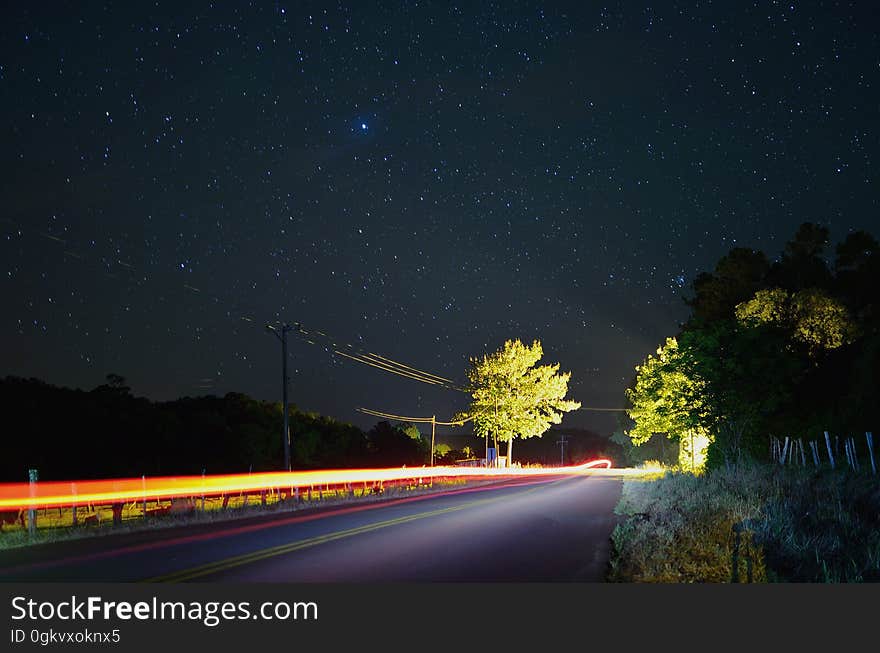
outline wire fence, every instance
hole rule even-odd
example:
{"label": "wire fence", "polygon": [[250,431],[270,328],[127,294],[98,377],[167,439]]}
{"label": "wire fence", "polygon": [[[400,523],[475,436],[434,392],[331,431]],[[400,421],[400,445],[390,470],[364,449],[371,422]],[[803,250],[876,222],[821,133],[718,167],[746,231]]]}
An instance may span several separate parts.
{"label": "wire fence", "polygon": [[853,436],[831,436],[828,431],[824,431],[824,440],[809,440],[805,448],[803,438],[794,438],[787,436],[783,438],[770,437],[770,459],[781,465],[807,466],[811,465],[818,468],[827,464],[833,469],[843,467],[853,472],[869,471],[876,476],[877,471],[874,452],[873,432],[865,432],[864,446],[861,445],[861,439]]}

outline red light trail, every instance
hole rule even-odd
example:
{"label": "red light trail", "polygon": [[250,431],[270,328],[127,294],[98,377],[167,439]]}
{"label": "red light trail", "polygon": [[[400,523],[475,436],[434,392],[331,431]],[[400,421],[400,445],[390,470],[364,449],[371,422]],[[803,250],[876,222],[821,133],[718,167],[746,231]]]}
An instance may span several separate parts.
{"label": "red light trail", "polygon": [[180,497],[209,496],[267,490],[302,490],[317,486],[342,486],[365,483],[372,484],[419,479],[423,481],[441,478],[500,478],[532,478],[545,476],[578,475],[599,467],[611,468],[611,460],[599,459],[579,465],[549,468],[481,468],[459,467],[361,469],[321,470],[312,471],[200,476],[113,479],[0,484],[0,510],[35,509],[81,505],[99,505],[137,501],[150,501]]}

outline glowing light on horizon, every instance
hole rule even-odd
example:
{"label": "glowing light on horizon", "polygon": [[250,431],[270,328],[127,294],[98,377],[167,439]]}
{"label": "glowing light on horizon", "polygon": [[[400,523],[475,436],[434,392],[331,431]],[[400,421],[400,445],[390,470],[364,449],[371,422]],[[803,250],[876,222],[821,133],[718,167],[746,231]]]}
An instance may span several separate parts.
{"label": "glowing light on horizon", "polygon": [[32,485],[28,483],[0,483],[0,509],[33,509],[90,504],[101,505],[122,502],[164,500],[180,497],[207,496],[267,490],[302,490],[317,486],[342,486],[361,483],[372,484],[419,479],[423,481],[439,478],[521,478],[583,474],[598,467],[611,468],[611,460],[600,459],[578,465],[552,468],[497,468],[453,467],[317,470],[313,471],[199,476],[111,479],[94,480],[38,482]]}

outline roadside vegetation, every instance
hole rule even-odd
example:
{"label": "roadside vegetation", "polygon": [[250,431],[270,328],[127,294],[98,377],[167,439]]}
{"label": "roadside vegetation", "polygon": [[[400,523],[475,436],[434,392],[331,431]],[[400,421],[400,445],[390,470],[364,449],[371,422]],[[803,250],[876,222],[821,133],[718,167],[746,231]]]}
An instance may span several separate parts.
{"label": "roadside vegetation", "polygon": [[713,271],[699,275],[693,280],[689,319],[640,364],[626,394],[630,424],[622,424],[612,438],[634,463],[648,451],[673,467],[658,479],[627,479],[618,511],[622,520],[613,533],[609,580],[628,582],[847,582],[880,581],[880,486],[871,431],[880,399],[880,244],[866,232],[847,233],[831,254],[828,228],[804,222],[778,256],[742,247],[733,249],[718,261]]}
{"label": "roadside vegetation", "polygon": [[608,579],[615,582],[699,583],[704,582],[859,582],[880,581],[880,531],[877,527],[877,516],[880,512],[880,486],[875,475],[755,464],[731,469],[720,469],[701,475],[669,470],[659,478],[627,478],[617,510],[621,520],[612,535],[612,550]]}
{"label": "roadside vegetation", "polygon": [[671,334],[636,368],[636,376],[626,392],[629,416],[634,423],[625,431],[634,446],[641,445],[659,433],[680,446],[679,466],[695,471],[730,466],[749,460],[768,462],[772,439],[792,438],[816,441],[828,430],[834,437],[856,435],[856,455],[863,461],[870,453],[863,434],[875,428],[876,406],[880,404],[880,244],[866,232],[850,232],[830,255],[828,228],[804,222],[779,255],[736,247],[718,261],[713,272],[697,275],[692,285],[692,296],[685,299],[691,313],[677,334]]}

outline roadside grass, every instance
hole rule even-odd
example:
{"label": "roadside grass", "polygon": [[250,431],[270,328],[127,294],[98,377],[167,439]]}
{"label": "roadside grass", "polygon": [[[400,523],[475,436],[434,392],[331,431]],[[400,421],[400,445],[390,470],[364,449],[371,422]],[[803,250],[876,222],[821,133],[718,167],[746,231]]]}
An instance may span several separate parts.
{"label": "roadside grass", "polygon": [[657,582],[661,583],[730,582],[736,577],[739,582],[854,582],[880,580],[880,483],[875,476],[827,470],[753,465],[715,471],[699,476],[669,470],[657,478],[627,478],[616,511],[622,519],[612,534],[612,551],[607,580],[617,582]]}
{"label": "roadside grass", "polygon": [[38,510],[35,536],[30,536],[26,527],[6,525],[0,532],[0,551],[36,545],[45,543],[173,528],[177,527],[231,521],[278,513],[291,513],[299,511],[349,505],[382,502],[390,499],[430,494],[463,486],[478,486],[489,482],[468,482],[459,478],[422,484],[387,486],[381,493],[336,491],[332,490],[300,495],[299,499],[280,501],[275,493],[268,493],[265,506],[259,494],[237,496],[223,509],[221,497],[205,497],[204,505],[200,496],[177,501],[173,509],[161,515],[148,514],[158,507],[171,508],[172,501],[148,502],[148,513],[145,518],[140,502],[127,503],[123,509],[121,523],[114,525],[110,506],[100,506],[91,511],[80,510],[78,525],[72,526],[72,513],[71,508]]}

